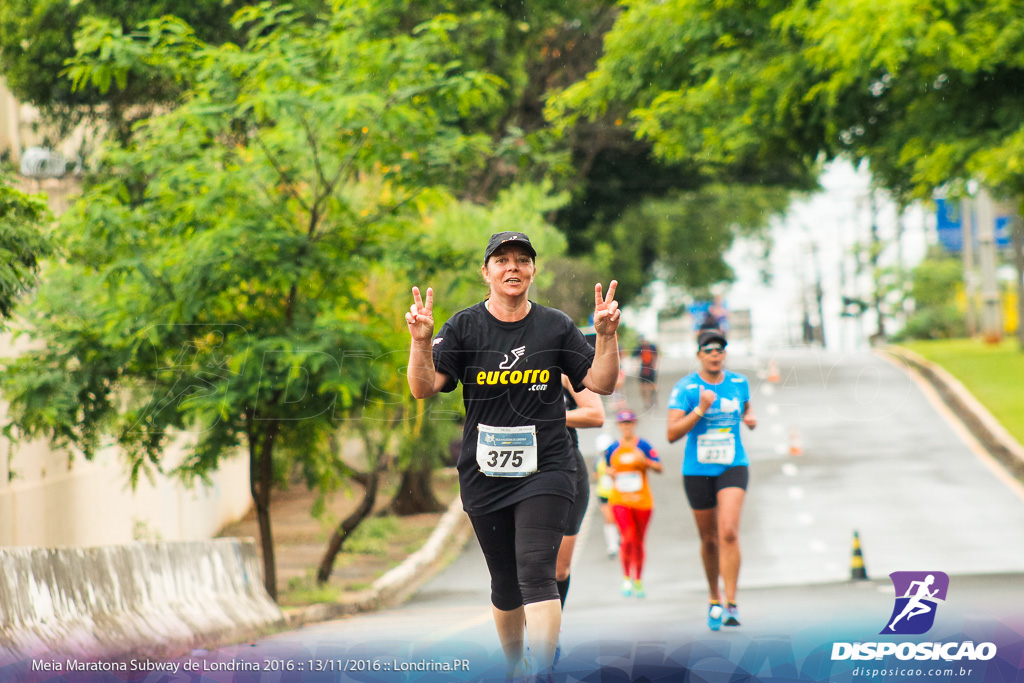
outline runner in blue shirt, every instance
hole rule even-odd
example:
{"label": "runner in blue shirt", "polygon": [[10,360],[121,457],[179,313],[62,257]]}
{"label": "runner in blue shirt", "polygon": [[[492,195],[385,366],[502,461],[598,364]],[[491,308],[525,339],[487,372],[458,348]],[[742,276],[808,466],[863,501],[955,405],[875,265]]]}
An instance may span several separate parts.
{"label": "runner in blue shirt", "polygon": [[[715,632],[723,625],[740,626],[736,598],[740,562],[739,529],[743,501],[749,478],[748,459],[741,440],[739,426],[741,421],[753,430],[757,420],[751,410],[749,384],[745,376],[724,369],[726,338],[719,330],[704,330],[698,336],[699,370],[684,377],[673,387],[668,406],[668,441],[672,443],[687,435],[682,471],[684,489],[693,512],[701,541],[701,554],[709,588],[708,626]],[[719,579],[724,585],[726,608],[722,609]]]}

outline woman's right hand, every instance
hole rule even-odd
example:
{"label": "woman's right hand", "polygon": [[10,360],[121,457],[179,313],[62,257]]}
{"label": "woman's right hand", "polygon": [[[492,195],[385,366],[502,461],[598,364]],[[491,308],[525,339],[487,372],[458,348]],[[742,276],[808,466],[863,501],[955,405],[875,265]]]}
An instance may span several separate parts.
{"label": "woman's right hand", "polygon": [[418,287],[414,286],[412,290],[414,298],[414,303],[411,307],[409,312],[404,315],[413,341],[431,341],[434,331],[434,321],[432,315],[432,309],[433,297],[432,288],[427,287],[425,303],[422,298]]}
{"label": "woman's right hand", "polygon": [[699,399],[699,407],[701,411],[706,413],[712,406],[717,398],[717,394],[713,391],[709,389],[702,389]]}

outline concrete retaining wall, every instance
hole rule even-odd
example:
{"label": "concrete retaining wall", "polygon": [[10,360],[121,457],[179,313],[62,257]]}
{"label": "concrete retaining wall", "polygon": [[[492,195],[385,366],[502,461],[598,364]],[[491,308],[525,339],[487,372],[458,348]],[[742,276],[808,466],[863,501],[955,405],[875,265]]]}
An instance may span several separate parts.
{"label": "concrete retaining wall", "polygon": [[88,659],[140,656],[165,657],[176,656],[199,644],[240,640],[284,623],[283,613],[265,592],[259,551],[253,540],[219,539],[205,542],[143,543],[94,548],[0,548],[0,663],[58,653]]}

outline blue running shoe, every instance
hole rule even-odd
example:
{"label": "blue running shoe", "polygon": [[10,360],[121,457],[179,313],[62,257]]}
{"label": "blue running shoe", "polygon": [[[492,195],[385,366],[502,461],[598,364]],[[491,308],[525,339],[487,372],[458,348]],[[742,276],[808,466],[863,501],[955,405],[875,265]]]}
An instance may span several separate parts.
{"label": "blue running shoe", "polygon": [[726,609],[724,623],[725,626],[741,626],[737,605],[733,603],[729,603]]}
{"label": "blue running shoe", "polygon": [[629,597],[632,593],[633,583],[628,577],[624,577],[621,586],[621,592],[624,597]]}
{"label": "blue running shoe", "polygon": [[643,587],[642,581],[638,579],[633,582],[633,594],[638,598],[646,598],[646,592]]}
{"label": "blue running shoe", "polygon": [[719,603],[711,603],[709,607],[707,620],[708,626],[712,631],[719,631],[723,622],[723,609]]}

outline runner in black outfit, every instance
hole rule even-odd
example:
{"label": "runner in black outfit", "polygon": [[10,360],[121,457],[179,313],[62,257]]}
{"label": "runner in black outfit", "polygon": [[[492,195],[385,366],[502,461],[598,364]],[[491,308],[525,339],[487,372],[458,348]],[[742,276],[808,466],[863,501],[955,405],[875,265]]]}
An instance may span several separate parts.
{"label": "runner in black outfit", "polygon": [[576,541],[589,503],[590,493],[589,469],[580,449],[577,428],[595,428],[603,426],[605,415],[604,406],[599,396],[587,389],[577,392],[569,386],[567,376],[563,376],[563,395],[566,405],[566,422],[572,446],[573,457],[576,461],[576,497],[569,514],[566,530],[558,553],[556,575],[561,604],[564,609],[570,581],[571,563]]}
{"label": "runner in black outfit", "polygon": [[529,302],[528,292],[536,271],[536,252],[523,232],[493,234],[485,250],[482,274],[490,289],[489,299],[454,314],[434,339],[433,292],[428,287],[425,298],[413,287],[414,303],[406,318],[412,340],[407,378],[414,398],[426,398],[463,384],[467,417],[458,465],[463,506],[471,519],[491,576],[492,612],[511,675],[523,658],[524,627],[528,633],[538,672],[546,675],[552,664],[561,617],[555,570],[557,554],[575,491],[575,462],[566,428],[561,376],[567,375],[575,389],[586,387],[603,396],[612,393],[618,373],[617,331],[620,314],[614,294],[617,283],[612,281],[604,298],[600,284],[595,285],[595,349],[564,313]]}

